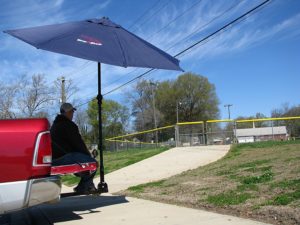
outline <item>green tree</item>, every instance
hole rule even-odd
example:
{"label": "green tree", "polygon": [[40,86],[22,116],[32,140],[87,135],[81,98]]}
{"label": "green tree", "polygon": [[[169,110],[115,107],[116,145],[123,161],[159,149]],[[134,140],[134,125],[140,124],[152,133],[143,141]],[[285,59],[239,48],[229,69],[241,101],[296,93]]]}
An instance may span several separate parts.
{"label": "green tree", "polygon": [[212,83],[210,83],[206,77],[192,73],[186,73],[181,75],[174,81],[166,81],[159,84],[156,92],[157,106],[159,110],[163,115],[165,125],[166,124],[172,124],[176,123],[176,115],[177,103],[178,107],[179,121],[196,121],[212,119],[217,119],[219,116],[219,109],[218,107],[219,101],[216,94],[215,87]]}
{"label": "green tree", "polygon": [[[276,109],[272,110],[271,114],[273,118],[274,117],[291,117],[300,116],[300,105],[291,107],[286,103],[280,107]],[[279,126],[286,126],[289,134],[293,137],[300,137],[300,119],[296,119],[298,120],[282,120],[274,121],[274,125]]]}
{"label": "green tree", "polygon": [[[102,120],[103,138],[107,138],[119,135],[124,133],[126,129],[128,123],[129,117],[129,112],[127,107],[123,106],[117,102],[112,100],[103,100],[102,109]],[[98,128],[99,124],[98,119],[98,107],[97,100],[92,100],[89,104],[87,112],[88,116],[88,120],[91,127],[90,138],[92,142],[97,143],[98,137]]]}

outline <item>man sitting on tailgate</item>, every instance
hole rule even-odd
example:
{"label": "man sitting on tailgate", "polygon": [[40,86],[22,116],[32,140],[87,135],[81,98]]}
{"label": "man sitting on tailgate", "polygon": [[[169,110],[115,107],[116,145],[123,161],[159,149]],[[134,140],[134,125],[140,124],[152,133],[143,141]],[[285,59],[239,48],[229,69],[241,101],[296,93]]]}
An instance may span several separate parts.
{"label": "man sitting on tailgate", "polygon": [[[69,103],[63,103],[60,108],[60,114],[56,116],[56,117],[50,130],[52,142],[52,150],[53,160],[52,165],[57,166],[61,165],[65,165],[77,163],[96,162],[96,160],[92,157],[85,144],[79,132],[78,126],[72,121],[74,113],[77,110]],[[96,171],[92,173],[88,171],[75,174],[81,177],[79,184],[74,189],[75,192],[82,194],[87,194],[92,193],[97,191],[93,182],[93,178],[95,175]]]}

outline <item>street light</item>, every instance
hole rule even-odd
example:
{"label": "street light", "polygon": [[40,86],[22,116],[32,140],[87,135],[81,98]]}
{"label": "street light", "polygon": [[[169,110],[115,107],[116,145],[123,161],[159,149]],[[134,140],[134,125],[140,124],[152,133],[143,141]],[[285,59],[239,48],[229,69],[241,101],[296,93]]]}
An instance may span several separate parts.
{"label": "street light", "polygon": [[[236,123],[234,120],[233,125],[233,129],[232,127],[233,131],[232,136],[231,138],[234,143],[236,140]],[[228,117],[230,121],[230,107],[234,105],[231,104],[227,104],[223,106],[226,108],[227,106],[228,110]]]}
{"label": "street light", "polygon": [[176,103],[176,109],[177,123],[175,127],[175,139],[176,147],[179,147],[179,137],[180,139],[179,132],[179,125],[178,127],[179,119],[179,107],[182,103],[178,101]]}
{"label": "street light", "polygon": [[183,105],[182,104],[181,102],[177,101],[176,106],[176,110],[177,120],[177,124],[179,121],[179,106]]}
{"label": "street light", "polygon": [[223,106],[226,108],[227,106],[228,109],[228,113],[229,119],[230,121],[230,107],[234,105],[231,104],[227,104]]}

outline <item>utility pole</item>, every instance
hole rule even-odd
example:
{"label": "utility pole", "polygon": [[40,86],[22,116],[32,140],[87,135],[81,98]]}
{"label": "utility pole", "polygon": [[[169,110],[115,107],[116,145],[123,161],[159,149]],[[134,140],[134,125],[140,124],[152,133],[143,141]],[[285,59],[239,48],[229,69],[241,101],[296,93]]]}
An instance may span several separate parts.
{"label": "utility pole", "polygon": [[[156,112],[155,103],[154,88],[152,87],[156,86],[156,84],[151,82],[150,81],[152,96],[153,110],[154,122],[155,130],[156,128],[157,129],[157,125]],[[156,147],[158,146],[158,135],[157,130],[155,131],[155,135]]]}
{"label": "utility pole", "polygon": [[66,102],[66,98],[65,85],[65,81],[66,81],[64,76],[63,76],[59,78],[58,79],[60,83],[61,81],[61,100],[60,98],[61,104],[62,104]]}
{"label": "utility pole", "polygon": [[[230,138],[231,138],[232,142],[236,141],[234,139],[234,134],[236,131],[235,125],[236,125],[234,121],[232,129],[232,134]],[[230,114],[230,107],[234,105],[231,104],[227,104],[223,106],[226,108],[227,106],[228,112],[228,119],[230,120],[231,119]]]}
{"label": "utility pole", "polygon": [[228,110],[228,117],[230,121],[230,107],[234,105],[231,104],[227,104],[223,106],[226,108],[227,106]]}

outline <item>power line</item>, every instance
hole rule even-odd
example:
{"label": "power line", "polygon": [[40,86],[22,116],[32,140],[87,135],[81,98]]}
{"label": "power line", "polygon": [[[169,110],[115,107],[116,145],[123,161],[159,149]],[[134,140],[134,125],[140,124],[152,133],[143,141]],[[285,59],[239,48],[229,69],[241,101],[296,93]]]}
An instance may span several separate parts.
{"label": "power line", "polygon": [[242,0],[237,4],[235,4],[230,7],[223,12],[212,19],[203,25],[202,25],[199,27],[198,27],[193,31],[185,37],[174,44],[167,49],[165,50],[167,51],[178,45],[179,42],[183,42],[199,32],[200,31],[202,30],[210,24],[216,20],[223,16],[227,13],[235,8],[241,4],[244,0]]}
{"label": "power line", "polygon": [[70,76],[76,74],[89,66],[94,62],[88,61],[82,64],[82,65],[75,69],[71,72],[65,74],[65,76]]}
{"label": "power line", "polygon": [[[107,88],[118,82],[123,79],[124,79],[124,74],[123,76],[113,81],[109,84],[107,84],[109,85],[104,88]],[[138,70],[139,69],[141,68],[135,68],[135,69],[125,74],[126,75],[128,75]]]}
{"label": "power line", "polygon": [[[210,34],[204,38],[193,44],[188,47],[175,55],[174,57],[175,57],[179,56],[196,46],[205,41],[208,41],[208,39],[222,31],[234,24],[241,21],[248,15],[262,7],[267,4],[271,0],[267,0],[253,8],[240,16],[232,21],[228,23],[216,31]],[[155,71],[157,69],[149,69],[149,70],[128,81],[121,85],[105,93],[103,96],[110,94],[115,91],[142,77],[143,77]],[[93,99],[92,97],[92,99],[76,107],[78,107],[87,104]],[[222,16],[224,14],[223,12]]]}
{"label": "power line", "polygon": [[192,48],[204,41],[208,39],[216,34],[232,25],[240,20],[250,14],[257,9],[263,6],[271,0],[267,0],[253,8],[240,16],[234,20],[228,23],[219,29],[207,36],[185,49],[173,56],[174,57],[176,57],[182,54]]}
{"label": "power line", "polygon": [[[212,33],[193,44],[181,51],[172,57],[176,57],[179,56],[189,50],[203,42],[207,40],[211,37],[217,34],[223,30],[227,28],[240,20],[253,12],[259,8],[263,6],[269,2],[271,0],[267,0],[253,8],[240,16]],[[103,96],[107,95],[121,88],[138,79],[155,70],[156,69],[149,69],[149,70],[138,76],[115,88],[110,91],[106,92]]]}
{"label": "power line", "polygon": [[155,35],[159,33],[166,28],[175,21],[184,15],[189,11],[195,7],[197,5],[202,2],[202,0],[198,0],[197,2],[192,5],[186,10],[179,15],[169,22],[167,24],[157,31],[155,33],[151,34],[151,36]]}
{"label": "power line", "polygon": [[[170,4],[171,0],[170,0],[166,3],[156,11],[149,17],[147,17],[149,18],[145,20],[138,26],[141,26],[150,21],[150,19],[156,15],[158,13],[165,7],[169,4]],[[133,30],[133,32],[137,30],[139,28],[137,28]]]}
{"label": "power line", "polygon": [[[239,3],[232,6],[219,15],[215,17],[207,23],[203,25],[199,28],[199,27],[187,36],[177,42],[170,47],[165,51],[167,51],[175,46],[179,43],[198,32],[214,21],[222,16],[231,10],[239,5],[243,0],[241,0]],[[151,35],[154,35],[160,32],[170,25],[172,23],[183,15],[202,1],[203,0],[199,0],[186,10],[178,16],[173,20],[168,23],[168,24],[158,31]],[[110,85],[104,88],[107,88],[112,85],[125,78],[125,75],[127,75],[126,76],[135,71],[141,68],[137,68],[137,69],[125,74],[124,76],[116,80],[109,84]],[[150,40],[153,39],[152,37]]]}
{"label": "power line", "polygon": [[144,13],[135,20],[128,28],[129,29],[130,29],[139,21],[146,15],[148,15],[146,14],[152,10],[150,9],[152,9],[162,0],[159,0],[155,2],[151,7],[144,11]]}
{"label": "power line", "polygon": [[157,69],[149,69],[149,70],[134,78],[119,86],[109,91],[102,95],[104,96],[109,94],[123,87],[137,79],[138,79],[146,75],[147,74],[148,74],[153,71]]}

